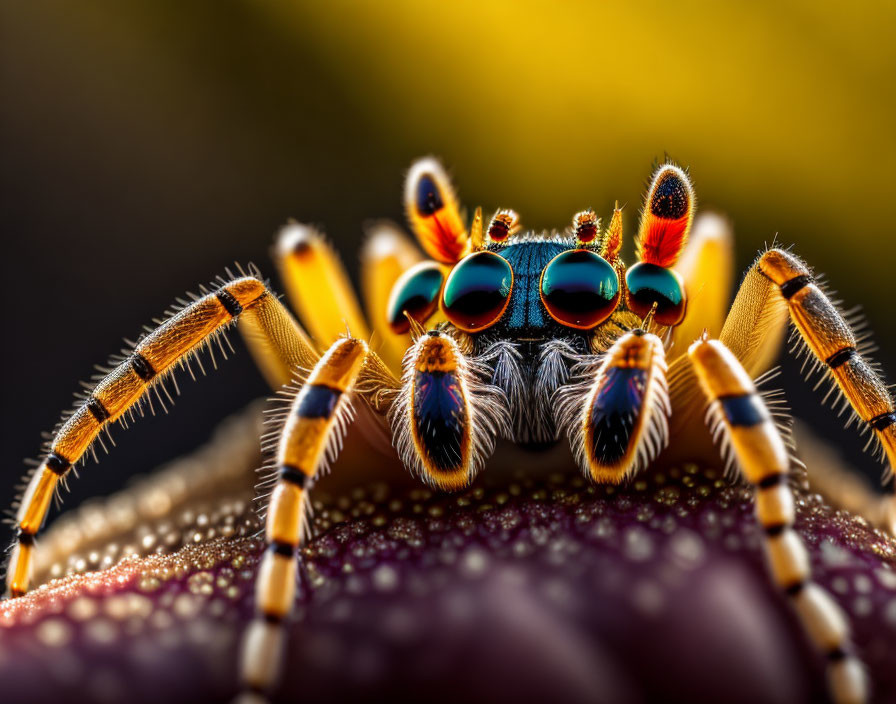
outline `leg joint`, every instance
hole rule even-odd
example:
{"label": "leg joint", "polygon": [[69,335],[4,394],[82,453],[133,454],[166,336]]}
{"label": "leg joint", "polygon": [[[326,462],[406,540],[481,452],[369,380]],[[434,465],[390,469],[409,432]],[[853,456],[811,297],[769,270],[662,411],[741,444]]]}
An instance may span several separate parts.
{"label": "leg joint", "polygon": [[785,298],[790,298],[806,286],[814,282],[810,271],[803,261],[788,251],[777,248],[773,248],[762,254],[758,262],[758,269],[776,284]]}
{"label": "leg joint", "polygon": [[294,466],[284,464],[279,466],[279,478],[284,481],[299,487],[301,489],[307,488],[307,485],[310,478],[305,472]]}
{"label": "leg joint", "polygon": [[55,452],[51,452],[47,457],[44,463],[47,468],[54,473],[60,476],[66,474],[73,464],[70,461],[61,455]]}
{"label": "leg joint", "polygon": [[792,598],[800,594],[806,586],[807,582],[806,580],[800,580],[788,586],[784,589],[785,593]]}
{"label": "leg joint", "polygon": [[781,535],[791,524],[787,522],[778,522],[764,526],[764,530],[767,536],[771,537],[775,537]]}
{"label": "leg joint", "polygon": [[791,298],[798,292],[813,282],[812,277],[806,274],[801,274],[787,281],[780,285],[781,294],[787,299]]}
{"label": "leg joint", "polygon": [[721,396],[718,399],[725,417],[732,426],[754,426],[769,420],[769,414],[764,404],[757,393],[750,394]]}
{"label": "leg joint", "polygon": [[285,557],[292,558],[295,552],[296,546],[284,542],[274,541],[270,543],[268,549],[273,553]]}
{"label": "leg joint", "polygon": [[757,483],[758,488],[763,489],[768,489],[782,484],[786,484],[789,476],[787,472],[777,472],[766,476],[759,480]]}
{"label": "leg joint", "polygon": [[304,388],[298,401],[296,411],[298,416],[304,418],[327,418],[331,417],[342,392],[338,389],[322,384],[309,383]]}
{"label": "leg joint", "polygon": [[228,313],[234,318],[238,317],[243,311],[243,307],[234,296],[225,289],[221,288],[216,291],[215,294],[218,300]]}
{"label": "leg joint", "polygon": [[91,414],[100,425],[107,421],[111,417],[109,412],[104,406],[101,401],[94,396],[92,396],[87,400],[86,405]]}
{"label": "leg joint", "polygon": [[27,532],[20,527],[19,527],[16,532],[15,540],[20,544],[25,545],[33,545],[35,540],[35,536],[33,533]]}
{"label": "leg joint", "polygon": [[834,662],[841,661],[850,656],[849,650],[842,645],[837,645],[826,652],[826,657],[829,661]]}
{"label": "leg joint", "polygon": [[825,362],[831,369],[835,369],[843,365],[855,356],[856,356],[857,352],[856,348],[852,346],[842,348],[828,357]]}
{"label": "leg joint", "polygon": [[139,353],[134,353],[129,359],[131,367],[138,377],[145,382],[151,381],[154,377],[156,373],[149,361]]}
{"label": "leg joint", "polygon": [[881,431],[891,425],[896,424],[896,412],[886,412],[867,420],[868,424],[876,431]]}

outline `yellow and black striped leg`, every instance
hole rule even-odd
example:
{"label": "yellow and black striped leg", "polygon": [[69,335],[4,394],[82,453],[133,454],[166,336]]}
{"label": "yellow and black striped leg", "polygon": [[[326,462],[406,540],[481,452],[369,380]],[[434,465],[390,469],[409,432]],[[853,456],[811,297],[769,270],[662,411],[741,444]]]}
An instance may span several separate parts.
{"label": "yellow and black striped leg", "polygon": [[266,537],[268,547],[262,559],[256,582],[256,615],[244,637],[241,659],[241,674],[245,701],[263,700],[263,694],[277,684],[285,637],[283,622],[292,609],[298,568],[296,552],[302,539],[306,520],[307,492],[314,477],[319,472],[328,447],[341,439],[348,405],[348,394],[354,386],[368,356],[368,347],[362,340],[343,338],[335,342],[316,365],[292,403],[280,436],[276,457],[277,479],[267,508]]}
{"label": "yellow and black striped leg", "polygon": [[[220,288],[193,301],[139,341],[130,354],[101,380],[86,399],[63,423],[50,444],[49,452],[33,474],[20,502],[16,518],[17,536],[7,571],[7,585],[11,596],[20,596],[29,589],[34,553],[34,538],[45,521],[50,503],[59,483],[82,457],[100,432],[138,402],[149,387],[162,379],[178,363],[185,363],[193,353],[244,311],[262,321],[278,319],[277,311],[282,306],[259,279],[249,276],[227,281]],[[289,362],[294,363],[313,354],[298,338],[291,338],[288,330],[280,330],[279,341],[271,341],[271,348],[291,356]],[[259,334],[274,334],[271,325],[259,324]]]}
{"label": "yellow and black striped leg", "polygon": [[765,551],[774,582],[789,596],[808,635],[818,649],[825,653],[828,660],[828,686],[832,699],[839,704],[863,702],[867,700],[867,683],[862,665],[852,652],[849,624],[844,613],[825,590],[811,581],[809,558],[802,540],[793,528],[795,515],[794,498],[788,483],[790,460],[788,450],[768,410],[749,376],[732,352],[720,342],[703,337],[690,347],[689,356],[703,390],[710,403],[709,416],[718,428],[724,431],[726,442],[743,475],[755,489],[757,518],[765,534]]}
{"label": "yellow and black striped leg", "polygon": [[810,352],[827,371],[857,416],[875,435],[889,464],[888,495],[885,499],[884,515],[887,529],[896,535],[896,487],[892,478],[893,470],[896,466],[896,407],[886,384],[861,352],[861,345],[850,325],[813,279],[811,271],[804,262],[791,253],[776,248],[764,253],[757,262],[758,270],[778,287],[789,308],[791,319]]}

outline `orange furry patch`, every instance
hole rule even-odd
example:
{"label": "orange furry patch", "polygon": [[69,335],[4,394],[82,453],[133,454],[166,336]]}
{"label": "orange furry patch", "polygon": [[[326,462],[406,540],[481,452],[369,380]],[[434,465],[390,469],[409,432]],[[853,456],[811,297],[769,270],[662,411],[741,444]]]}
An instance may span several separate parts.
{"label": "orange furry patch", "polygon": [[639,238],[638,255],[641,261],[667,268],[672,267],[676,262],[684,246],[692,217],[688,215],[672,220],[649,215],[644,220]]}
{"label": "orange furry patch", "polygon": [[425,251],[433,258],[443,263],[454,263],[460,260],[468,250],[469,242],[466,231],[456,211],[445,209],[427,218],[412,216],[413,229]]}

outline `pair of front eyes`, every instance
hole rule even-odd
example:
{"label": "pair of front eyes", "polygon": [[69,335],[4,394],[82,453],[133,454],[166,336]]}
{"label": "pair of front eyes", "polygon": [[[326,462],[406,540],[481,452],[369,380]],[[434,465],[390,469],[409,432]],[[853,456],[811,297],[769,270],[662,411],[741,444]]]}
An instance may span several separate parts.
{"label": "pair of front eyes", "polygon": [[[404,313],[422,324],[434,313],[440,302],[445,315],[457,328],[469,333],[484,331],[501,319],[509,303],[514,283],[513,271],[508,261],[494,252],[480,251],[465,256],[451,271],[446,280],[441,267],[436,262],[422,262],[407,272],[395,283],[388,306],[388,320],[393,330],[399,334],[407,332],[410,325]],[[583,248],[560,253],[550,261],[541,274],[539,286],[541,300],[549,315],[561,325],[582,330],[593,329],[608,319],[617,307],[620,297],[620,283],[616,269],[595,252]],[[644,318],[656,304],[655,321],[663,325],[675,325],[683,318],[685,303],[684,289],[680,278],[673,270],[642,262],[631,267],[626,274],[626,301],[629,309]]]}

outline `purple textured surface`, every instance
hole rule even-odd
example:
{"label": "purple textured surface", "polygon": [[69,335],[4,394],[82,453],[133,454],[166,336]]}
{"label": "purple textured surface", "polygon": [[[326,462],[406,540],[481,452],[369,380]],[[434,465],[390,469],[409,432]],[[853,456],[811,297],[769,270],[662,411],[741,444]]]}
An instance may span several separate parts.
{"label": "purple textured surface", "polygon": [[[578,478],[555,478],[474,490],[458,496],[433,495],[423,489],[395,495],[379,485],[317,511],[318,537],[307,546],[278,701],[493,701],[498,700],[584,702],[824,702],[824,660],[811,649],[786,599],[769,583],[749,492],[693,466],[618,489],[588,486]],[[251,612],[251,586],[261,543],[251,538],[215,539],[168,555],[128,560],[107,571],[57,580],[22,600],[0,604],[0,689],[4,702],[226,701],[235,692],[239,634]],[[851,619],[857,650],[870,669],[875,701],[896,701],[896,543],[859,520],[825,507],[817,497],[799,494],[797,528],[810,550],[814,578],[832,593]]]}

